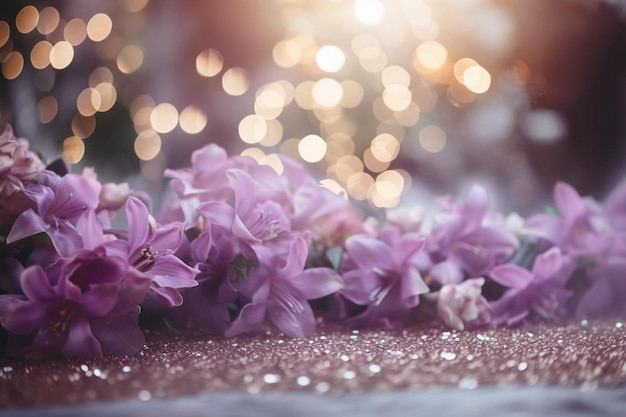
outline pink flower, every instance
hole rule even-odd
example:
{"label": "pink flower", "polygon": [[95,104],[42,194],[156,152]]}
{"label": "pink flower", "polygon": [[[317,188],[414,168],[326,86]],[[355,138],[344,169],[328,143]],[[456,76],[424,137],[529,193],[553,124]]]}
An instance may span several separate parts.
{"label": "pink flower", "polygon": [[491,313],[488,302],[481,294],[481,288],[485,282],[484,278],[475,278],[466,280],[459,284],[449,284],[445,285],[440,289],[437,305],[437,311],[440,318],[449,326],[460,331],[464,330],[467,327],[480,325],[489,323],[491,320]]}

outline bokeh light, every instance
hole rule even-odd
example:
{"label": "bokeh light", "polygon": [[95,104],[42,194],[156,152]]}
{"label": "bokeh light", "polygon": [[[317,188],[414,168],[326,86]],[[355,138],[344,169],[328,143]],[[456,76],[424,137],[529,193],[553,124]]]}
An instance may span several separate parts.
{"label": "bokeh light", "polygon": [[[170,103],[160,103],[151,111],[150,119],[151,127],[155,132],[163,134],[171,132],[178,125],[179,115],[175,106]],[[145,160],[153,158],[141,158]]]}
{"label": "bokeh light", "polygon": [[134,148],[136,156],[140,159],[144,161],[149,161],[153,159],[158,155],[161,150],[162,143],[161,138],[158,133],[152,130],[145,130],[139,134],[136,138],[134,142]]}
{"label": "bokeh light", "polygon": [[191,105],[186,107],[181,111],[179,119],[179,123],[183,131],[189,134],[197,134],[201,132],[206,126],[207,122],[207,117],[202,109],[193,105]]}
{"label": "bokeh light", "polygon": [[142,65],[144,57],[144,54],[142,49],[136,45],[130,44],[132,45],[127,45],[121,49],[117,57],[116,63],[118,68],[122,73],[126,74],[130,74],[138,70]]}
{"label": "bokeh light", "polygon": [[327,149],[327,145],[325,141],[320,136],[316,135],[308,135],[301,139],[298,145],[298,150],[301,158],[307,162],[313,163],[321,161],[326,153]]}
{"label": "bokeh light", "polygon": [[30,6],[26,6],[19,11],[16,17],[16,22],[15,20],[16,27],[19,32],[24,34],[29,33],[34,30],[37,26],[39,19],[39,13],[37,9],[33,6],[29,5]]}
{"label": "bokeh light", "polygon": [[74,136],[70,136],[63,141],[62,153],[65,159],[71,164],[75,164],[81,161],[85,153],[85,146],[82,139],[78,137]]}
{"label": "bokeh light", "polygon": [[196,69],[198,73],[202,76],[207,77],[211,77],[215,76],[220,73],[223,67],[223,59],[222,54],[218,51],[214,49],[209,48],[202,51],[196,58]]}
{"label": "bokeh light", "polygon": [[334,45],[327,45],[322,47],[317,51],[316,56],[316,62],[319,68],[323,71],[329,73],[335,73],[342,69],[346,61],[346,57],[343,51],[338,47]]}
{"label": "bokeh light", "polygon": [[230,95],[235,96],[239,96],[243,94],[248,90],[249,86],[249,81],[247,73],[243,68],[235,67],[231,68],[225,72],[222,78],[222,85],[225,92]]}
{"label": "bokeh light", "polygon": [[2,74],[6,79],[11,80],[17,78],[21,73],[24,67],[24,59],[22,55],[17,51],[12,51],[7,54],[4,58],[2,62]]}
{"label": "bokeh light", "polygon": [[112,29],[112,20],[107,14],[103,13],[98,13],[90,18],[87,24],[87,34],[90,40],[94,42],[101,42],[105,40],[111,33]]}

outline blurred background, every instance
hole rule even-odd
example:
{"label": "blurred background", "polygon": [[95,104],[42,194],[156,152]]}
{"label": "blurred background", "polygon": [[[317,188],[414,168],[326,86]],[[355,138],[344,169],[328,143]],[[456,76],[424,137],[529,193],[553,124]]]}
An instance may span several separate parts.
{"label": "blurred background", "polygon": [[11,123],[17,135],[31,139],[31,147],[49,155],[62,152],[78,172],[85,166],[95,166],[102,181],[128,181],[134,188],[148,190],[158,200],[167,186],[162,177],[163,168],[185,168],[194,149],[215,142],[231,152],[249,155],[281,172],[278,153],[302,161],[324,185],[368,207],[393,207],[399,204],[431,204],[435,195],[460,193],[472,182],[481,183],[492,192],[495,208],[527,214],[549,202],[555,180],[569,181],[583,194],[603,198],[626,174],[626,61],[626,2],[615,0],[232,0],[226,1],[108,0],[54,1],[14,0],[0,2],[0,124]]}

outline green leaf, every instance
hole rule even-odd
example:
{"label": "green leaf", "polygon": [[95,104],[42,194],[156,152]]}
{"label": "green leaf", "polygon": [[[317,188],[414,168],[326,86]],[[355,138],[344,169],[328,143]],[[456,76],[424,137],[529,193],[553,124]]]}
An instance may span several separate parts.
{"label": "green leaf", "polygon": [[326,257],[330,262],[334,270],[338,272],[343,258],[343,248],[339,246],[335,246],[330,248],[326,250]]}
{"label": "green leaf", "polygon": [[554,206],[551,206],[547,205],[543,208],[545,213],[548,214],[558,217],[560,215]]}

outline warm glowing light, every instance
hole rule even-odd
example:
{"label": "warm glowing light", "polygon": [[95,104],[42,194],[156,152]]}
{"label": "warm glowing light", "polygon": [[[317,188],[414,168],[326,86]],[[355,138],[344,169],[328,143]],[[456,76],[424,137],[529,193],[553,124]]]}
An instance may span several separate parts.
{"label": "warm glowing light", "polygon": [[372,105],[372,109],[375,117],[378,121],[383,122],[387,122],[393,119],[394,112],[385,104],[383,98],[379,97],[373,101]]}
{"label": "warm glowing light", "polygon": [[461,83],[464,83],[463,79],[463,75],[466,70],[474,66],[479,66],[479,64],[474,60],[470,58],[460,58],[454,65],[453,69],[456,80]]}
{"label": "warm glowing light", "polygon": [[159,103],[151,112],[150,120],[152,128],[155,132],[164,134],[172,131],[177,126],[179,119],[178,111],[171,103]]}
{"label": "warm glowing light", "polygon": [[89,20],[87,24],[87,34],[90,39],[95,42],[100,42],[107,38],[110,34],[112,29],[112,21],[110,17],[106,14],[102,13],[98,13]]}
{"label": "warm glowing light", "polygon": [[312,110],[315,104],[312,93],[315,82],[311,80],[307,80],[297,85],[295,89],[294,96],[297,105],[301,108],[307,110]]}
{"label": "warm glowing light", "polygon": [[6,21],[0,21],[0,48],[4,46],[9,39],[10,37],[10,27]]}
{"label": "warm glowing light", "polygon": [[85,151],[85,147],[82,139],[78,137],[74,136],[70,136],[64,140],[62,147],[62,153],[64,157],[70,164],[74,164],[79,162],[83,158]]}
{"label": "warm glowing light", "polygon": [[446,144],[447,138],[446,133],[439,127],[435,125],[430,125],[421,129],[419,133],[419,141],[424,150],[431,153],[437,153],[443,150]]}
{"label": "warm glowing light", "polygon": [[344,108],[355,108],[360,105],[363,100],[364,96],[364,89],[360,84],[355,81],[351,80],[346,80],[341,82],[341,86],[344,92],[340,103]]}
{"label": "warm glowing light", "polygon": [[[117,92],[113,84],[107,82],[103,82],[98,84],[95,88],[100,97],[100,105],[96,108],[100,112],[105,112],[111,109],[115,103],[117,99]],[[97,103],[92,94],[92,96],[92,103]]]}
{"label": "warm glowing light", "polygon": [[270,83],[259,89],[255,103],[255,113],[267,120],[276,119],[281,113],[285,104],[286,92],[283,86],[277,83]]}
{"label": "warm glowing light", "polygon": [[370,197],[374,187],[374,180],[370,174],[362,172],[357,172],[349,177],[347,181],[347,188],[349,195],[353,197],[356,200],[365,200]]}
{"label": "warm glowing light", "polygon": [[16,51],[12,51],[7,54],[4,58],[2,62],[2,73],[5,78],[9,80],[14,79],[18,77],[22,71],[24,66],[24,58],[20,53]]}
{"label": "warm glowing light", "polygon": [[267,132],[267,122],[261,117],[255,114],[253,114],[245,117],[241,120],[238,127],[238,131],[239,135],[243,142],[250,144],[258,143],[263,139]]}
{"label": "warm glowing light", "polygon": [[38,23],[39,17],[39,13],[37,9],[33,6],[29,5],[30,6],[26,6],[19,11],[16,17],[16,27],[19,32],[24,34],[29,33],[34,30]]}
{"label": "warm glowing light", "polygon": [[361,22],[367,25],[377,25],[384,17],[385,13],[385,9],[383,4],[378,0],[356,0],[354,4],[354,11],[357,18]]}
{"label": "warm glowing light", "polygon": [[85,88],[79,95],[77,99],[77,108],[80,114],[84,116],[90,116],[96,113],[101,105],[101,97],[98,91],[94,89],[90,88]]}
{"label": "warm glowing light", "polygon": [[106,83],[113,84],[113,74],[108,68],[104,67],[98,67],[90,74],[89,81],[89,87],[94,88],[102,83]]}
{"label": "warm glowing light", "polygon": [[398,155],[400,147],[400,142],[395,137],[388,133],[383,133],[378,135],[371,141],[370,146],[371,151],[373,156],[379,161],[384,162],[390,162],[394,160]]}
{"label": "warm glowing light", "polygon": [[267,130],[265,135],[259,144],[266,147],[270,147],[275,146],[279,144],[283,137],[283,127],[281,123],[275,119],[265,121],[267,124]]}
{"label": "warm glowing light", "polygon": [[41,123],[45,124],[49,123],[55,118],[58,111],[58,105],[57,101],[54,96],[45,96],[41,98],[38,104],[39,117]]}
{"label": "warm glowing light", "polygon": [[196,58],[196,69],[199,75],[206,77],[212,77],[220,73],[223,67],[223,58],[222,54],[218,51],[214,49],[204,49]]}
{"label": "warm glowing light", "polygon": [[69,42],[65,41],[61,41],[52,46],[50,53],[50,63],[53,68],[58,69],[63,69],[70,65],[74,57],[74,48]]}
{"label": "warm glowing light", "polygon": [[327,145],[325,141],[319,136],[315,135],[308,135],[301,139],[298,145],[298,150],[301,157],[304,161],[308,162],[313,163],[321,161],[326,153],[327,149]]}
{"label": "warm glowing light", "polygon": [[419,120],[421,112],[418,106],[412,101],[407,108],[401,111],[394,112],[394,120],[399,124],[405,127],[410,127],[415,125]]}
{"label": "warm glowing light", "polygon": [[448,53],[445,47],[436,41],[426,41],[419,45],[416,50],[416,55],[419,62],[422,66],[429,70],[439,70],[446,62]]}
{"label": "warm glowing light", "polygon": [[58,11],[53,7],[45,7],[39,14],[37,25],[37,30],[42,34],[46,35],[52,33],[56,29],[59,24],[60,20],[60,16]]}
{"label": "warm glowing light", "polygon": [[360,65],[364,70],[368,72],[375,73],[382,71],[387,65],[388,60],[386,55],[381,48],[377,47],[367,47],[362,50],[358,55]]}
{"label": "warm glowing light", "polygon": [[402,111],[406,109],[411,104],[412,96],[411,91],[406,87],[402,85],[398,84],[393,84],[383,90],[383,100],[386,106],[390,109],[394,111]]}
{"label": "warm glowing light", "polygon": [[343,96],[343,89],[340,83],[334,79],[326,78],[322,78],[315,83],[312,90],[312,95],[315,102],[317,105],[325,107],[332,107],[339,104]]}
{"label": "warm glowing light", "polygon": [[134,13],[138,12],[144,9],[148,2],[148,0],[126,0],[120,4],[129,12]]}
{"label": "warm glowing light", "polygon": [[473,66],[466,69],[463,73],[463,82],[466,87],[472,92],[477,94],[481,94],[487,92],[490,86],[491,82],[491,76],[487,70],[480,66]]}
{"label": "warm glowing light", "polygon": [[404,186],[404,179],[402,175],[394,170],[389,170],[377,175],[375,187],[376,193],[385,199],[393,200],[398,198],[402,193]]}
{"label": "warm glowing light", "polygon": [[246,156],[254,159],[259,165],[261,162],[266,156],[263,150],[255,147],[251,147],[251,148],[244,149],[240,154],[242,156]]}
{"label": "warm glowing light", "polygon": [[72,133],[76,136],[83,139],[88,137],[92,135],[95,130],[96,125],[96,121],[95,117],[91,116],[85,116],[78,114],[73,117],[71,124]]}
{"label": "warm glowing light", "polygon": [[452,80],[449,85],[447,91],[448,97],[451,103],[458,107],[462,106],[471,102],[475,100],[476,94],[471,91],[465,86],[461,83],[456,80]]}
{"label": "warm glowing light", "polygon": [[343,51],[339,47],[332,45],[326,45],[319,49],[316,54],[316,62],[319,68],[323,71],[329,73],[333,73],[337,72],[342,69],[345,63],[346,57]]}
{"label": "warm glowing light", "polygon": [[42,40],[36,44],[31,51],[30,57],[32,66],[37,69],[42,69],[50,65],[50,55],[52,48],[52,44],[46,40]]}
{"label": "warm glowing light", "polygon": [[121,49],[117,57],[117,66],[120,71],[125,74],[130,74],[138,70],[141,66],[143,62],[144,56],[143,51],[140,47],[131,44],[126,46]]}
{"label": "warm glowing light", "polygon": [[189,134],[196,134],[202,131],[206,127],[207,121],[207,117],[205,113],[199,107],[191,105],[183,109],[180,114],[179,122],[182,130]]}
{"label": "warm glowing light", "polygon": [[135,140],[134,145],[135,154],[136,154],[138,158],[144,161],[148,161],[154,159],[159,153],[161,149],[162,143],[160,136],[155,131],[147,130],[140,133]]}
{"label": "warm glowing light", "polygon": [[285,68],[289,68],[294,66],[298,64],[302,57],[302,51],[300,45],[296,41],[287,39],[279,42],[274,46],[272,53],[273,58],[275,63],[279,66]]}
{"label": "warm glowing light", "polygon": [[371,148],[369,148],[364,151],[363,156],[363,161],[368,170],[372,172],[381,172],[389,168],[390,162],[383,162],[374,157]]}
{"label": "warm glowing light", "polygon": [[333,173],[339,181],[346,183],[351,176],[357,173],[363,172],[364,164],[359,158],[354,155],[347,155],[338,159],[334,165],[328,169],[329,173]]}
{"label": "warm glowing light", "polygon": [[397,84],[407,88],[410,86],[411,80],[410,74],[402,67],[393,65],[384,69],[381,74],[381,78],[382,82],[385,87],[389,87]]}
{"label": "warm glowing light", "polygon": [[248,90],[249,86],[249,81],[248,76],[246,72],[243,68],[235,67],[230,69],[225,72],[222,78],[222,85],[225,92],[230,95],[235,96],[239,96],[243,94]]}
{"label": "warm glowing light", "polygon": [[74,46],[81,44],[85,39],[87,35],[87,25],[82,19],[78,18],[74,18],[67,23],[64,29],[64,39]]}

